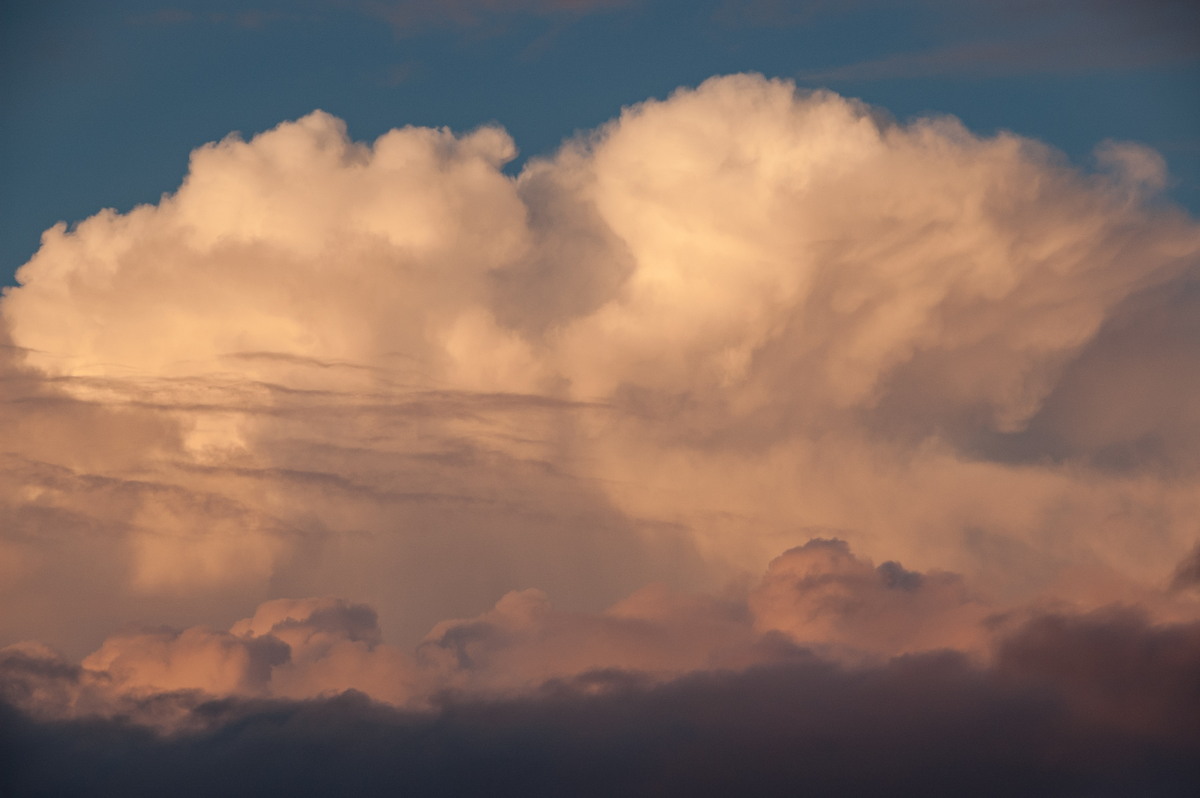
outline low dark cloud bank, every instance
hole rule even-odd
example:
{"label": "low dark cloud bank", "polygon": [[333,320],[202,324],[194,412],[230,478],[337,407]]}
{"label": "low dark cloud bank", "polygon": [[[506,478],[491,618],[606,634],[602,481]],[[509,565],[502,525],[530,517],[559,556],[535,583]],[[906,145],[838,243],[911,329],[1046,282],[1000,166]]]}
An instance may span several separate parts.
{"label": "low dark cloud bank", "polygon": [[1200,624],[1154,627],[1132,612],[1111,611],[1087,616],[1043,616],[1022,626],[1001,647],[994,666],[984,669],[951,652],[904,656],[875,667],[845,668],[795,649],[788,662],[739,672],[705,672],[655,686],[630,673],[602,671],[548,684],[524,698],[481,700],[445,695],[433,712],[407,712],[380,705],[353,691],[332,698],[294,702],[226,699],[200,703],[189,711],[194,730],[165,737],[117,718],[38,723],[6,704],[0,706],[0,790],[9,795],[255,795],[936,795],[1191,796],[1200,774]]}

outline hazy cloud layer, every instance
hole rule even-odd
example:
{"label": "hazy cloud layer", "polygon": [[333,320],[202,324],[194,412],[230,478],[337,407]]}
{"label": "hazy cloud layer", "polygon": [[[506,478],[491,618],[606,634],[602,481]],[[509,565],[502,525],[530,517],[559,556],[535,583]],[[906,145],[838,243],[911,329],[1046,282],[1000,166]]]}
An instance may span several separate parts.
{"label": "hazy cloud layer", "polygon": [[[1082,171],[1045,146],[1007,133],[980,138],[949,117],[899,123],[856,101],[738,74],[622,110],[619,118],[506,176],[516,146],[504,131],[402,128],[364,144],[319,110],[247,141],[234,136],[195,151],[184,184],[157,204],[52,228],[0,304],[0,596],[5,700],[38,717],[128,716],[158,727],[195,728],[212,696],[243,702],[307,699],[353,689],[414,712],[445,696],[516,696],[603,670],[663,685],[687,673],[796,666],[808,656],[838,685],[855,667],[893,674],[888,658],[950,649],[953,673],[992,688],[1023,650],[1008,638],[1039,639],[1030,658],[1054,671],[1060,638],[1167,640],[1121,654],[1133,675],[1196,662],[1190,627],[1200,616],[1195,574],[1200,525],[1200,225],[1158,195],[1169,179],[1159,154],[1133,143],[1099,143],[1093,171]],[[86,744],[84,727],[59,726],[46,746]],[[1117,604],[1136,609],[1138,619],[1087,614]],[[1118,698],[1101,690],[1067,712]],[[636,687],[636,708],[659,688]]]}
{"label": "hazy cloud layer", "polygon": [[[968,2],[929,1],[899,4],[890,0],[863,0],[858,6],[903,11],[909,24],[920,33],[919,39],[934,42],[928,49],[900,52],[856,63],[805,71],[799,78],[811,82],[888,80],[930,77],[989,77],[1037,73],[1071,74],[1173,67],[1200,61],[1200,10],[1189,0],[1153,0],[1144,3],[1121,0],[1063,0],[1051,3],[1034,0],[972,0]],[[844,4],[764,0],[748,18],[776,24],[805,23],[817,13],[824,15],[848,10]]]}
{"label": "hazy cloud layer", "polygon": [[366,13],[386,20],[399,35],[403,36],[419,29],[450,26],[472,29],[491,24],[501,23],[508,18],[526,16],[541,16],[568,18],[609,11],[635,5],[639,0],[356,0],[354,5]]}

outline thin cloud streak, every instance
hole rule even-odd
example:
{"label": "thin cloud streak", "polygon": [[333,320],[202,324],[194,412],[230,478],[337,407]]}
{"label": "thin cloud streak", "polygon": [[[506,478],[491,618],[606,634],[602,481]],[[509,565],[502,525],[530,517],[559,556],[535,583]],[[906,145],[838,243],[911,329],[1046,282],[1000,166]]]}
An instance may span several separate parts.
{"label": "thin cloud streak", "polygon": [[1018,3],[988,2],[949,5],[935,1],[924,4],[927,14],[912,23],[925,26],[940,43],[925,50],[904,52],[830,68],[805,70],[797,74],[797,80],[813,84],[936,77],[974,78],[1037,74],[1071,74],[1184,66],[1200,61],[1200,14],[1194,4],[1177,0],[1135,4],[1118,2]]}
{"label": "thin cloud streak", "polygon": [[385,20],[399,36],[403,37],[424,29],[445,27],[469,30],[504,24],[505,20],[522,17],[576,18],[594,14],[611,12],[640,4],[640,0],[355,0],[354,5],[364,13]]}

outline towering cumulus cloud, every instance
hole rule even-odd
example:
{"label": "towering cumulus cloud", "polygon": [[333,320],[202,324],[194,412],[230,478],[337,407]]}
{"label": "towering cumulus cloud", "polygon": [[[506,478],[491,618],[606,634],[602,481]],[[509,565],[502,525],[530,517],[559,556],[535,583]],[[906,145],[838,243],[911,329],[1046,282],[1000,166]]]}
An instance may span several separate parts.
{"label": "towering cumulus cloud", "polygon": [[[396,788],[587,794],[640,794],[656,784],[691,794],[730,790],[757,771],[763,793],[809,780],[815,790],[921,790],[920,773],[959,761],[944,788],[960,795],[990,773],[1019,772],[1017,792],[1122,790],[1153,773],[1161,793],[1186,792],[1200,747],[1200,579],[1200,225],[1158,195],[1168,179],[1160,156],[1136,144],[1102,142],[1087,172],[1041,144],[1006,133],[980,138],[949,117],[899,123],[857,101],[738,74],[625,109],[616,120],[507,176],[516,147],[504,130],[395,129],[369,144],[352,141],[340,120],[318,111],[246,141],[236,136],[195,150],[183,185],[158,203],[50,229],[1,302],[0,456],[0,687],[9,749],[38,755],[0,774],[0,784],[79,786],[48,764],[86,749],[78,770],[116,793],[160,792],[216,755],[250,795],[264,787],[248,762],[296,746],[328,746],[328,776],[270,771],[276,783],[321,790],[322,778],[357,778],[364,794]],[[877,775],[847,775],[855,751],[882,758]],[[105,745],[131,765],[126,778],[105,769]],[[507,771],[488,758],[502,748],[524,765]],[[455,762],[475,762],[481,783],[463,781]],[[726,733],[744,735],[746,750],[725,749]]]}

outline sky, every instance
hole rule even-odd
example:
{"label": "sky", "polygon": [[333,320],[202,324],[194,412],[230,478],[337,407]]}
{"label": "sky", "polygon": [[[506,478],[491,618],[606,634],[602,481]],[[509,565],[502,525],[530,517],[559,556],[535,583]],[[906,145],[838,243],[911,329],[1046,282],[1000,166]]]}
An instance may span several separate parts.
{"label": "sky", "polygon": [[0,24],[0,690],[0,792],[13,795],[648,794],[1191,795],[1200,778],[1200,9],[1190,2],[1012,1],[332,0],[250,3],[121,1],[5,3]]}
{"label": "sky", "polygon": [[805,2],[798,0],[549,0],[433,2],[429,0],[289,0],[285,2],[88,2],[15,0],[6,4],[0,42],[0,101],[5,109],[0,146],[0,281],[12,285],[11,273],[35,253],[42,232],[60,220],[75,223],[108,206],[124,212],[176,189],[192,149],[236,131],[249,136],[319,108],[346,120],[353,138],[368,141],[394,127],[410,124],[466,130],[495,121],[512,133],[520,153],[510,172],[530,156],[551,154],[564,139],[611,119],[621,108],[724,73],[757,72],[862,99],[901,118],[951,113],[980,134],[1008,130],[1047,142],[1084,167],[1095,144],[1108,138],[1146,143],[1168,159],[1172,196],[1195,213],[1200,206],[1200,117],[1195,101],[1200,47],[1196,6],[1186,0],[1070,0],[1046,3],[1035,0]]}

